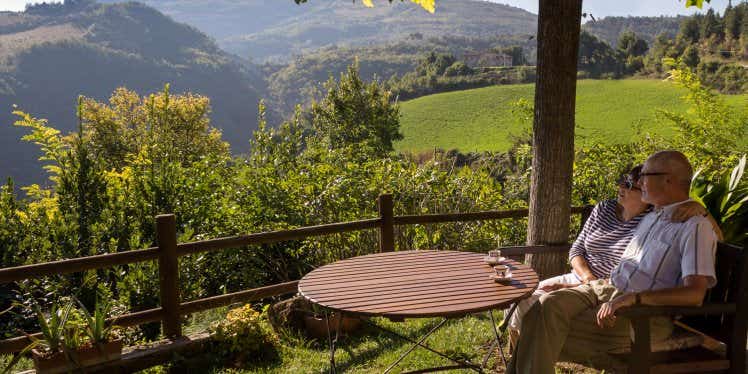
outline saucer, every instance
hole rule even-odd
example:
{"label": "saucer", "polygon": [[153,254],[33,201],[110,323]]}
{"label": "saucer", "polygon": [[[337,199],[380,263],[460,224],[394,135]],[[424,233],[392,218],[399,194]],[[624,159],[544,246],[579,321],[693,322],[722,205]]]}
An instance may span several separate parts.
{"label": "saucer", "polygon": [[496,274],[490,274],[489,277],[491,279],[498,283],[506,284],[511,283],[512,279],[512,277],[510,276],[501,277]]}
{"label": "saucer", "polygon": [[508,260],[504,257],[493,257],[485,256],[483,259],[484,262],[489,265],[496,265],[501,263],[502,262]]}

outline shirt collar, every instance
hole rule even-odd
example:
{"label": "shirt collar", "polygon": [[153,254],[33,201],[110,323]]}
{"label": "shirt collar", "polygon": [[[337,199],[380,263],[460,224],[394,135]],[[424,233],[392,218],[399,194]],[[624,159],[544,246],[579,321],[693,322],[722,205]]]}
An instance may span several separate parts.
{"label": "shirt collar", "polygon": [[685,203],[693,201],[693,200],[689,198],[685,200],[684,200],[674,203],[658,208],[654,209],[654,212],[659,215],[663,213],[665,217],[670,217],[673,212],[677,207],[678,206]]}

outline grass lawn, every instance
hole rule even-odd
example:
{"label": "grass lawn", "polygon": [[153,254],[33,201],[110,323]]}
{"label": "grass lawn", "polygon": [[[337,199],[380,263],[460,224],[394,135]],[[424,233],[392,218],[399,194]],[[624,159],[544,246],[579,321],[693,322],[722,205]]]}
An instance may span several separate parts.
{"label": "grass lawn", "polygon": [[[429,151],[435,148],[458,149],[463,152],[476,151],[505,151],[510,145],[510,135],[522,133],[521,125],[512,113],[512,103],[523,97],[533,103],[534,84],[496,86],[431,95],[401,103],[401,127],[404,139],[396,144],[396,150],[415,152]],[[590,138],[602,139],[611,143],[624,142],[635,133],[634,125],[640,122],[645,131],[666,135],[672,133],[670,128],[647,127],[656,107],[685,112],[687,107],[680,98],[686,92],[668,81],[628,79],[624,80],[582,80],[578,82],[577,97],[577,141],[582,142]],[[735,106],[748,104],[748,95],[726,95],[728,103]]]}
{"label": "grass lawn", "polygon": [[[200,372],[219,373],[324,373],[329,372],[329,353],[327,341],[316,341],[294,334],[289,334],[282,339],[277,358],[273,361],[250,366],[238,367],[214,362],[207,356],[178,363],[172,368],[178,371],[180,367],[200,368]],[[344,339],[336,351],[335,355],[338,372],[355,373],[381,373],[404,352],[411,347],[410,343],[368,326],[362,326],[360,331]],[[482,315],[448,321],[440,330],[429,338],[426,343],[437,350],[459,357],[468,357],[474,362],[480,362],[492,339],[488,316]],[[375,323],[416,340],[439,323],[439,319],[415,319],[404,322],[394,322],[384,319],[374,319]],[[451,362],[423,349],[418,348],[402,361],[393,372],[395,373],[433,366],[451,365]],[[503,367],[500,359],[491,358],[489,365]],[[153,368],[148,372],[160,372],[162,368]],[[466,370],[454,372],[472,372]]]}
{"label": "grass lawn", "polygon": [[[299,335],[289,334],[283,338],[275,360],[251,365],[236,365],[224,362],[216,362],[215,357],[209,354],[194,358],[185,358],[166,366],[159,366],[144,371],[150,373],[182,372],[183,370],[206,373],[329,373],[329,353],[327,341],[310,340]],[[338,372],[353,373],[381,373],[403,353],[411,347],[410,343],[368,326],[362,326],[362,329],[351,336],[343,339],[335,354]],[[487,315],[482,314],[459,319],[450,320],[436,333],[425,342],[429,346],[454,357],[467,358],[474,363],[480,363],[488,348],[493,336],[490,327],[490,321]],[[438,323],[440,319],[413,319],[402,322],[392,322],[382,318],[372,320],[379,325],[395,331],[412,339],[418,339]],[[393,374],[436,366],[451,365],[451,362],[421,348],[417,348],[395,367]],[[557,367],[557,373],[598,373],[598,371],[575,365],[561,363]],[[495,348],[488,364],[488,372],[503,373],[504,367]],[[209,320],[220,316],[209,311],[210,316],[199,319],[194,327],[204,326]],[[469,370],[457,370],[449,372],[460,373],[473,373]],[[501,314],[495,312],[495,318],[501,318]]]}
{"label": "grass lawn", "polygon": [[[169,364],[146,369],[141,373],[154,374],[190,372],[211,373],[328,373],[330,367],[327,341],[310,340],[302,336],[290,333],[283,337],[275,359],[250,365],[219,361],[215,354],[208,352],[196,357],[181,357]],[[338,372],[353,373],[381,373],[404,352],[411,347],[410,343],[369,326],[362,325],[361,330],[348,337],[343,338],[342,344],[337,347],[335,355]],[[467,358],[474,363],[480,363],[487,351],[493,336],[488,315],[480,314],[463,318],[450,320],[425,342],[431,347],[454,357]],[[379,325],[395,331],[412,339],[417,339],[439,323],[440,319],[411,319],[404,322],[392,322],[382,318],[372,320]],[[421,348],[417,348],[391,371],[397,373],[437,366],[451,365],[451,362]],[[227,309],[221,308],[193,315],[184,333],[189,334],[205,330],[213,321],[223,318]],[[599,371],[561,362],[557,367],[557,373],[576,373],[591,374]],[[503,373],[505,368],[495,348],[488,362],[488,372]],[[25,359],[13,371],[32,369],[30,360]],[[0,369],[9,360],[9,356],[0,356]],[[474,373],[469,370],[456,370],[451,373]],[[498,322],[502,313],[494,312]]]}

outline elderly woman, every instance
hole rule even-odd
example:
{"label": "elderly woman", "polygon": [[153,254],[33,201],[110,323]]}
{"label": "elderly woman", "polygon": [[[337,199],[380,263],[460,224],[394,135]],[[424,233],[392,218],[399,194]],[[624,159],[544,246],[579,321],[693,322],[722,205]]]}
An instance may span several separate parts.
{"label": "elderly woman", "polygon": [[[635,230],[640,221],[652,207],[641,201],[642,193],[638,185],[639,177],[642,166],[638,165],[620,177],[618,181],[618,194],[617,199],[604,200],[596,205],[578,237],[570,249],[569,258],[572,268],[570,273],[547,279],[540,282],[537,290],[528,298],[518,303],[516,309],[509,322],[510,336],[513,343],[518,336],[522,317],[539,298],[542,294],[566,287],[573,287],[597,279],[609,278],[611,272],[618,264],[625,249],[632,238]],[[705,209],[695,201],[680,206],[673,216],[674,220],[682,222],[693,216],[705,214]]]}

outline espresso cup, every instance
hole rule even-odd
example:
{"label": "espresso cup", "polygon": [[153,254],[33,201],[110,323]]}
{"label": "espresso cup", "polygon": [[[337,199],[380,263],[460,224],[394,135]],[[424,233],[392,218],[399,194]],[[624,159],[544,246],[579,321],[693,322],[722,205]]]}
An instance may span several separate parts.
{"label": "espresso cup", "polygon": [[506,274],[510,271],[507,266],[503,265],[497,265],[493,267],[493,268],[495,272],[498,277],[506,277]]}

